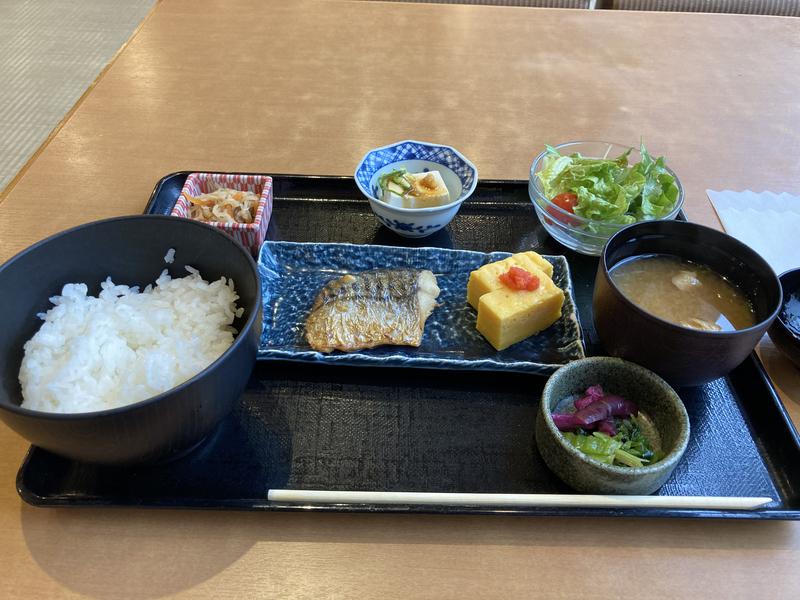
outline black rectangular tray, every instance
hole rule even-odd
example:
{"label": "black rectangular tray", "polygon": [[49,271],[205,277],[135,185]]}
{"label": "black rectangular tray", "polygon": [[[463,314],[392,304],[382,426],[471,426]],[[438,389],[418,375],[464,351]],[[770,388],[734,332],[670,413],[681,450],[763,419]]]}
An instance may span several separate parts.
{"label": "black rectangular tray", "polygon": [[[757,358],[753,355],[728,376],[700,387],[678,390],[687,407],[693,432],[684,459],[658,494],[688,496],[769,496],[775,501],[759,510],[739,510],[475,507],[349,504],[288,504],[267,501],[267,490],[279,488],[341,490],[511,493],[571,493],[546,467],[535,449],[533,429],[536,407],[545,379],[534,375],[318,365],[259,361],[240,403],[207,440],[191,453],[167,463],[149,467],[115,468],[77,463],[32,446],[17,475],[18,492],[25,501],[36,506],[116,506],[367,512],[486,513],[546,515],[800,519],[800,439]],[[482,181],[448,228],[418,241],[398,237],[378,223],[350,177],[274,175],[274,208],[267,239],[278,240],[451,247],[490,252],[535,249],[542,253],[567,255],[573,275],[576,299],[588,354],[602,354],[592,323],[591,302],[597,259],[570,252],[552,240],[540,225],[528,199],[526,181]],[[168,215],[189,172],[170,174],[159,181],[145,210]]]}

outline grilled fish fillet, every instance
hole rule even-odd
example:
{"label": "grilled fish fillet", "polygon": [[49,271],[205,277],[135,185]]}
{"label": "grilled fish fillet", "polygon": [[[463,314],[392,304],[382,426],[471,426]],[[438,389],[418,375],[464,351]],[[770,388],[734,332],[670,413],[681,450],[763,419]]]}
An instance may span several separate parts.
{"label": "grilled fish fillet", "polygon": [[318,295],[306,322],[306,338],[313,349],[326,353],[335,350],[350,351],[374,347],[386,344],[420,346],[425,323],[434,308],[440,291],[434,274],[427,270],[405,269],[378,269],[341,277],[326,284]]}

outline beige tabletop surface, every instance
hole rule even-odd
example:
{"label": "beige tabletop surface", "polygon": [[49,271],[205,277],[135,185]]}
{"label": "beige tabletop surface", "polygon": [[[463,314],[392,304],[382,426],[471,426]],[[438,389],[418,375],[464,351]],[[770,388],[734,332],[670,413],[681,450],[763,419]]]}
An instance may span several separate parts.
{"label": "beige tabletop surface", "polygon": [[[690,219],[719,227],[704,189],[755,189],[800,193],[800,19],[767,17],[358,2],[164,0],[0,199],[0,261],[58,229],[103,217],[141,212],[156,181],[166,173],[185,169],[347,175],[367,149],[404,138],[444,141],[460,149],[478,165],[482,178],[525,179],[532,158],[544,145],[574,139],[645,140],[653,152],[666,155],[686,188],[686,211]],[[97,509],[36,509],[22,503],[15,492],[15,475],[28,444],[4,426],[0,428],[0,597],[187,598],[524,597],[759,598],[800,597],[800,524],[786,522],[358,515]],[[767,343],[761,353],[791,415],[800,423],[800,375]]]}

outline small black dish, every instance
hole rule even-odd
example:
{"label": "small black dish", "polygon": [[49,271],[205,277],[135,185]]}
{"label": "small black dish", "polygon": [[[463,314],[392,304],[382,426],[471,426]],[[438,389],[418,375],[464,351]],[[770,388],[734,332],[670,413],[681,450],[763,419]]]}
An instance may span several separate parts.
{"label": "small black dish", "polygon": [[800,369],[800,267],[786,272],[780,275],[779,279],[783,292],[783,304],[777,317],[768,330],[769,335],[774,344]]}
{"label": "small black dish", "polygon": [[[759,254],[735,238],[714,229],[683,221],[649,221],[629,226],[612,236],[604,248],[598,267],[593,299],[594,324],[601,342],[610,355],[629,360],[651,369],[675,386],[700,385],[728,374],[749,355],[775,318],[782,304],[781,286],[772,268]],[[708,266],[739,288],[749,298],[755,313],[756,325],[732,332],[702,331],[683,327],[661,319],[643,310],[623,295],[611,279],[610,271],[615,265],[629,257],[650,254],[667,254]]]}
{"label": "small black dish", "polygon": [[[200,443],[228,413],[243,392],[255,362],[262,321],[261,296],[256,264],[246,249],[219,230],[196,221],[165,216],[145,215],[114,218],[87,224],[56,234],[26,249],[0,267],[0,304],[3,308],[0,324],[0,419],[35,445],[79,461],[103,464],[126,464],[154,462],[178,455]],[[143,286],[154,281],[165,267],[174,278],[186,275],[186,264],[199,269],[205,280],[214,281],[223,276],[233,279],[244,314],[233,322],[239,332],[233,343],[215,362],[188,381],[155,397],[114,409],[85,413],[59,414],[23,409],[19,376],[24,344],[37,331],[42,322],[35,315],[50,308],[49,298],[60,293],[64,283],[87,282],[90,294],[97,295],[101,284],[109,275],[116,283]],[[170,248],[175,249],[174,263],[165,264],[165,256]]]}

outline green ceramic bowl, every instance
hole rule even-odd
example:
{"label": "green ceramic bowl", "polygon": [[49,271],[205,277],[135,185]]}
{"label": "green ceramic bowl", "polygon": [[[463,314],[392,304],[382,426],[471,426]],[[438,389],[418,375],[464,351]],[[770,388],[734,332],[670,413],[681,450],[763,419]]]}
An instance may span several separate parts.
{"label": "green ceramic bowl", "polygon": [[[603,494],[650,494],[662,486],[679,462],[688,444],[690,429],[687,412],[678,394],[662,379],[647,369],[620,359],[608,357],[593,357],[572,362],[556,371],[549,379],[543,391],[535,429],[536,441],[540,454],[547,465],[560,479],[579,492]],[[551,416],[554,409],[565,399],[584,392],[589,385],[600,384],[606,392],[617,394],[636,403],[643,418],[650,423],[655,433],[650,441],[665,454],[663,459],[651,465],[636,468],[608,465],[591,458],[572,446],[556,427]]]}

